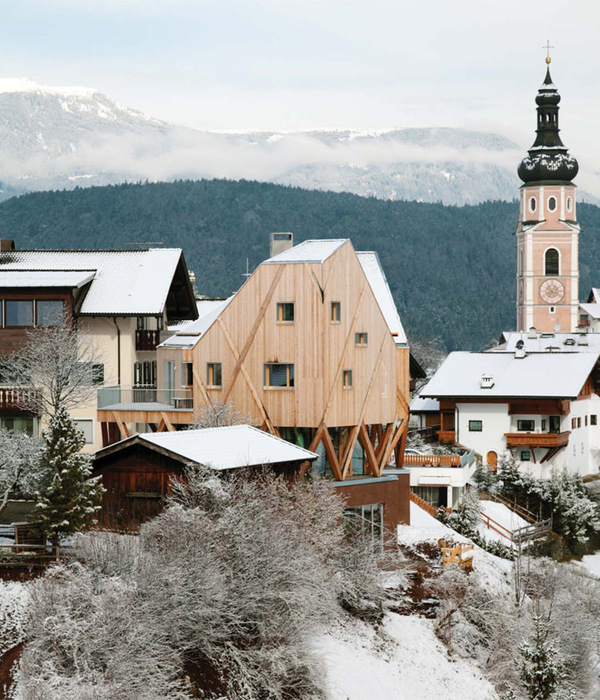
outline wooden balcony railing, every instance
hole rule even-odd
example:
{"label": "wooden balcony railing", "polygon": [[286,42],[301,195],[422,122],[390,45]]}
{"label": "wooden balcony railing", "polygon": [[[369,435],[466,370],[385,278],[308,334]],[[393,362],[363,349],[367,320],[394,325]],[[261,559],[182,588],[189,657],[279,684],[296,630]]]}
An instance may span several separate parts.
{"label": "wooden balcony railing", "polygon": [[156,330],[136,330],[136,351],[154,351],[160,342],[160,331]]}
{"label": "wooden balcony railing", "polygon": [[31,389],[23,387],[0,387],[0,411],[12,410],[32,411],[37,404],[36,398],[37,396],[36,392]]}
{"label": "wooden balcony railing", "polygon": [[507,447],[527,447],[556,448],[566,446],[569,441],[570,431],[559,433],[528,433],[524,432],[512,433],[506,433],[505,436],[507,443]]}
{"label": "wooden balcony railing", "polygon": [[461,467],[461,460],[460,455],[419,455],[405,454],[403,464],[406,466],[457,467]]}

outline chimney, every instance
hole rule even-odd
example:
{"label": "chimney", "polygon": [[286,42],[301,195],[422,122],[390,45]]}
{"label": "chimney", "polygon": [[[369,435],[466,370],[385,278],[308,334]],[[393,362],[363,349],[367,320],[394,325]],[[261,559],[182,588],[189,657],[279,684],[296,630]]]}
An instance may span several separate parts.
{"label": "chimney", "polygon": [[271,233],[270,248],[270,258],[286,251],[293,247],[293,233],[289,232],[275,232]]}
{"label": "chimney", "polygon": [[15,250],[15,247],[14,240],[10,239],[0,239],[0,252],[4,252],[11,251]]}
{"label": "chimney", "polygon": [[532,326],[533,327],[530,327],[528,334],[528,338],[531,339],[536,339],[537,337],[537,332],[536,328]]}
{"label": "chimney", "polygon": [[589,345],[588,338],[586,333],[581,333],[579,336],[578,344],[581,346],[587,346]]}
{"label": "chimney", "polygon": [[521,339],[519,340],[518,340],[516,344],[515,355],[515,359],[522,359],[526,357],[525,345],[524,341]]}
{"label": "chimney", "polygon": [[486,373],[484,373],[481,378],[481,382],[480,385],[482,389],[491,389],[494,385],[495,383],[493,379],[493,376]]}

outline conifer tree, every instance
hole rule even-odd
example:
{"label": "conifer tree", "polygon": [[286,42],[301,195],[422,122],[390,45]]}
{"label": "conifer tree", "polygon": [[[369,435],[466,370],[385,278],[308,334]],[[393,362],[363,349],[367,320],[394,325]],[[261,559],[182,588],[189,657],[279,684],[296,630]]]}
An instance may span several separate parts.
{"label": "conifer tree", "polygon": [[95,513],[99,510],[103,491],[99,478],[91,478],[91,458],[79,453],[86,441],[82,432],[77,430],[65,407],[60,407],[50,421],[49,428],[42,432],[45,445],[42,455],[42,464],[48,476],[35,509],[35,515],[41,524],[41,528],[55,547],[59,545],[60,538],[88,528],[93,524]]}

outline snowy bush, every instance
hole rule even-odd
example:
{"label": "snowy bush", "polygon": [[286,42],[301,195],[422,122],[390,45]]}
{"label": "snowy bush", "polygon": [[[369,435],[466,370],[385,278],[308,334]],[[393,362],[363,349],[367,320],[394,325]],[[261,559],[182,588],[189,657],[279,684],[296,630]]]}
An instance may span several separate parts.
{"label": "snowy bush", "polygon": [[14,582],[4,582],[0,580],[0,657],[9,650],[24,641],[24,629],[26,617],[26,611],[29,595],[27,586],[23,584]]}
{"label": "snowy bush", "polygon": [[481,519],[480,513],[481,509],[478,495],[476,490],[468,490],[465,494],[458,508],[454,509],[447,520],[448,525],[461,534],[468,537],[478,536],[478,530]]}
{"label": "snowy bush", "polygon": [[215,478],[214,471],[195,469],[187,472],[187,482],[176,483],[164,513],[142,526],[139,537],[93,532],[76,538],[80,563],[51,569],[34,587],[28,644],[23,663],[24,700],[43,698],[163,698],[195,697],[239,699],[320,698],[324,697],[321,664],[312,647],[314,635],[344,608],[365,616],[380,614],[383,597],[382,582],[373,547],[358,540],[352,550],[344,534],[342,515],[344,503],[326,483],[303,481],[290,485],[266,472],[254,472],[254,477]]}

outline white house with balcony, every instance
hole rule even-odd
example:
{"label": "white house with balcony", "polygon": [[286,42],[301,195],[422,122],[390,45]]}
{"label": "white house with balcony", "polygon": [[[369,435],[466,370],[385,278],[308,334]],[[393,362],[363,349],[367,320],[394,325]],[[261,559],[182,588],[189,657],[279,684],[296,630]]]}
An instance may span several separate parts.
{"label": "white house with balcony", "polygon": [[504,347],[491,352],[452,352],[421,393],[422,397],[437,398],[440,403],[440,441],[459,444],[474,450],[490,468],[495,468],[502,456],[513,455],[525,470],[540,478],[548,478],[553,470],[565,468],[571,473],[583,475],[597,473],[600,467],[600,397],[599,348],[595,348],[597,338],[587,337],[583,345],[578,345],[580,338],[566,334],[544,334],[540,337],[528,337],[523,334],[509,334]]}

